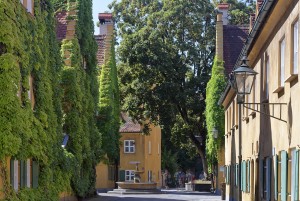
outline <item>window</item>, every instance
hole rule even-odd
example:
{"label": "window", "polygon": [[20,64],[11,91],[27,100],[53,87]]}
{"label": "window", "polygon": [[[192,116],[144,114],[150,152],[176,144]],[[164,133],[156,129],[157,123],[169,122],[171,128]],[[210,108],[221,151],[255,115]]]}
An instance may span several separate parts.
{"label": "window", "polygon": [[134,181],[134,170],[125,170],[125,181]]}
{"label": "window", "polygon": [[298,55],[299,53],[298,48],[299,38],[298,25],[299,21],[297,20],[293,25],[292,37],[293,39],[292,45],[293,47],[293,53],[292,57],[293,57],[292,61],[293,71],[292,69],[292,74],[297,74],[298,72]]}
{"label": "window", "polygon": [[10,172],[11,184],[14,190],[17,191],[18,191],[19,187],[19,161],[17,160],[11,159],[10,164]]}
{"label": "window", "polygon": [[263,185],[263,198],[267,199],[265,200],[270,200],[271,194],[271,158],[268,157],[263,160],[261,160],[263,167],[262,165],[263,170],[262,168]]}
{"label": "window", "polygon": [[280,42],[280,60],[279,65],[280,63],[279,74],[279,81],[280,87],[284,87],[285,75],[285,39],[283,38]]}
{"label": "window", "polygon": [[26,179],[27,177],[26,182],[26,187],[30,188],[31,186],[30,177],[31,179],[31,161],[32,160],[28,159],[26,161]]}
{"label": "window", "polygon": [[148,154],[151,154],[151,141],[149,141],[148,144]]}
{"label": "window", "polygon": [[148,172],[148,182],[152,182],[152,171],[150,169]]}
{"label": "window", "polygon": [[265,60],[265,75],[266,73],[265,78],[265,96],[267,100],[269,97],[269,80],[270,64],[269,57],[270,56],[266,55]]}
{"label": "window", "polygon": [[124,153],[135,153],[135,141],[133,140],[124,140],[124,146],[125,144],[124,149]]}

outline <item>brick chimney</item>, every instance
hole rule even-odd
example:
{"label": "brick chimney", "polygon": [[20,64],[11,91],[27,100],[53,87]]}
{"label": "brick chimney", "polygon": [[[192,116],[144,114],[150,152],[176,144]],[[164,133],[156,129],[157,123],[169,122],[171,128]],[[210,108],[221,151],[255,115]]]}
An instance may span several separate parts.
{"label": "brick chimney", "polygon": [[223,17],[221,12],[218,11],[217,15],[216,30],[216,56],[218,59],[223,61],[223,24],[222,17]]}
{"label": "brick chimney", "polygon": [[229,23],[228,15],[229,5],[228,3],[221,3],[219,4],[218,5],[218,11],[222,13],[222,17],[223,25],[228,25]]}
{"label": "brick chimney", "polygon": [[223,25],[228,25],[229,22],[228,17],[229,4],[227,3],[220,3],[217,8],[218,8],[217,18],[216,27],[216,56],[218,59],[223,61]]}
{"label": "brick chimney", "polygon": [[257,17],[260,10],[263,4],[264,0],[257,0],[256,3],[256,17]]}
{"label": "brick chimney", "polygon": [[253,13],[251,14],[250,15],[249,28],[249,33],[250,33],[254,25],[256,19],[256,15],[257,14]]}
{"label": "brick chimney", "polygon": [[98,45],[98,50],[97,54],[98,66],[102,66],[103,64],[107,62],[110,57],[111,43],[113,38],[114,26],[113,18],[111,13],[99,13],[98,16],[100,28],[100,34],[96,36],[95,37],[96,41]]}

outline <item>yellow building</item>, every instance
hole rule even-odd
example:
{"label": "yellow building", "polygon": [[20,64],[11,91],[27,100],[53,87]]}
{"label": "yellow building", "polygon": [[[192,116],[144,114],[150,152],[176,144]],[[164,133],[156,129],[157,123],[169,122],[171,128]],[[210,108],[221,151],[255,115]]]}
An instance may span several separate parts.
{"label": "yellow building", "polygon": [[136,169],[138,168],[141,178],[141,182],[145,183],[149,182],[153,182],[157,183],[157,188],[161,188],[161,130],[159,126],[155,126],[151,125],[150,128],[151,130],[149,135],[143,135],[141,125],[132,121],[130,117],[122,113],[122,119],[124,123],[120,128],[121,139],[120,140],[121,144],[120,149],[120,158],[118,170],[118,174],[114,166],[108,166],[105,162],[101,162],[96,168],[97,176],[96,184],[96,188],[100,191],[106,191],[115,188],[116,181],[124,181],[133,182]]}
{"label": "yellow building", "polygon": [[121,138],[120,154],[119,175],[119,181],[124,181],[133,182],[134,178],[134,172],[138,165],[138,169],[141,173],[141,182],[156,182],[159,189],[161,186],[161,130],[159,126],[150,125],[151,130],[149,135],[142,135],[142,126],[139,124],[133,122],[130,117],[122,113],[122,118],[125,123],[121,126],[120,130]]}
{"label": "yellow building", "polygon": [[[299,200],[299,150],[300,140],[299,136],[300,126],[297,122],[300,112],[300,103],[298,99],[300,95],[300,89],[298,81],[299,64],[299,18],[300,8],[299,0],[265,0],[257,1],[257,14],[250,33],[238,61],[245,55],[250,59],[247,65],[258,73],[250,94],[245,96],[244,104],[238,104],[242,99],[238,99],[234,88],[229,83],[219,102],[226,108],[225,120],[225,160],[226,192],[226,200],[278,200],[282,201],[291,200]],[[237,61],[236,68],[241,64]]]}

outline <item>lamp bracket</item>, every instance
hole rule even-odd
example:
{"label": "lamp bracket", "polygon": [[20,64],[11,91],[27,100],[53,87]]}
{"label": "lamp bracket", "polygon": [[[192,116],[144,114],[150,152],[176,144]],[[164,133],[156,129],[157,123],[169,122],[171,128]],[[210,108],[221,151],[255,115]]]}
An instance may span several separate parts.
{"label": "lamp bracket", "polygon": [[[282,108],[285,106],[287,106],[287,103],[245,103],[244,102],[243,107],[248,109],[262,114],[267,116],[284,122],[287,123],[287,121],[283,119],[282,114]],[[277,115],[273,114],[275,113],[275,107],[278,108],[279,108],[279,114]]]}

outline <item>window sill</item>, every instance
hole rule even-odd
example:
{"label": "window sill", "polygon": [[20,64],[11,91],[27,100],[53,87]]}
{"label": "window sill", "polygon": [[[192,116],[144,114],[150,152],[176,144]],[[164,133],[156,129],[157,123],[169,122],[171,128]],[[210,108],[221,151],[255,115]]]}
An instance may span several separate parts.
{"label": "window sill", "polygon": [[285,83],[287,83],[291,82],[297,78],[298,76],[298,74],[291,74],[285,81]]}
{"label": "window sill", "polygon": [[247,117],[243,117],[242,120],[247,122],[246,123],[250,122],[249,121],[249,117],[245,116]]}
{"label": "window sill", "polygon": [[284,91],[284,87],[283,86],[279,86],[278,88],[273,91],[273,93],[279,93],[283,91]]}

